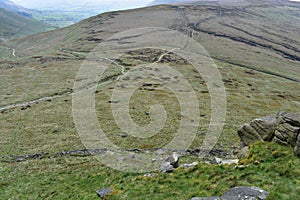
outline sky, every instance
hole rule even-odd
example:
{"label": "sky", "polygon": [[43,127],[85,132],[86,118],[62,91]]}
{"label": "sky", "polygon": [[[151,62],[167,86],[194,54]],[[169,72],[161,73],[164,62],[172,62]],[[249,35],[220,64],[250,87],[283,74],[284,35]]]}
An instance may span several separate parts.
{"label": "sky", "polygon": [[[154,0],[10,0],[26,8],[35,9],[45,9],[58,10],[71,8],[72,9],[77,7],[86,8],[92,8],[102,10],[114,10],[127,9],[146,6],[147,5]],[[291,0],[294,1],[299,1],[300,3],[300,0]]]}
{"label": "sky", "polygon": [[126,9],[140,7],[145,6],[151,2],[153,1],[151,0],[10,0],[26,8],[35,9],[55,9],[81,7],[91,7],[95,8],[97,7],[100,9],[114,9],[112,10]]}

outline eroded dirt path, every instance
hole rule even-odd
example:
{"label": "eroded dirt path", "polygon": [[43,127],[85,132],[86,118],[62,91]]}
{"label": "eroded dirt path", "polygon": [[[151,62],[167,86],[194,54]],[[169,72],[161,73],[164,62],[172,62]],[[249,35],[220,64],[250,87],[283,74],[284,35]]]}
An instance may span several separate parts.
{"label": "eroded dirt path", "polygon": [[14,57],[16,57],[16,50],[14,48],[10,48],[5,46],[0,46],[2,48],[7,49],[11,51],[11,55]]}

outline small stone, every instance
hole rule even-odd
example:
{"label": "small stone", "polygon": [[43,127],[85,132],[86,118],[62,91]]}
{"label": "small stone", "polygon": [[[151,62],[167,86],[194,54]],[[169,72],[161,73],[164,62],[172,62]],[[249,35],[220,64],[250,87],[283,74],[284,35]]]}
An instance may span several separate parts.
{"label": "small stone", "polygon": [[165,159],[166,162],[171,164],[174,168],[178,168],[179,164],[179,154],[175,152],[171,155],[173,156],[167,156]]}
{"label": "small stone", "polygon": [[114,191],[110,188],[102,188],[104,189],[100,189],[96,191],[96,192],[98,196],[99,197],[103,199],[107,196],[113,192]]}
{"label": "small stone", "polygon": [[199,164],[198,162],[194,162],[189,164],[184,164],[180,165],[180,167],[187,168],[191,168]]}
{"label": "small stone", "polygon": [[56,128],[51,132],[56,133],[60,132],[58,131],[60,130]]}
{"label": "small stone", "polygon": [[155,153],[158,155],[162,155],[166,152],[162,149],[158,149]]}
{"label": "small stone", "polygon": [[192,198],[191,200],[221,200],[220,197],[213,196],[215,197],[205,197],[201,198],[197,197]]}
{"label": "small stone", "polygon": [[212,161],[209,163],[214,164],[221,164],[222,163],[222,159],[217,157],[214,157]]}
{"label": "small stone", "polygon": [[249,147],[247,146],[246,146],[242,148],[238,151],[237,156],[237,157],[241,159],[241,158],[245,158],[247,155],[249,151]]}
{"label": "small stone", "polygon": [[123,138],[129,137],[128,136],[128,134],[123,132],[118,135]]}
{"label": "small stone", "polygon": [[246,168],[248,166],[242,165],[238,165],[234,168],[242,170]]}
{"label": "small stone", "polygon": [[300,157],[300,135],[299,133],[296,145],[294,151],[296,156]]}
{"label": "small stone", "polygon": [[227,160],[222,160],[221,164],[225,165],[238,164],[239,163],[239,159],[229,159]]}
{"label": "small stone", "polygon": [[169,173],[174,171],[176,169],[170,164],[172,163],[167,162],[169,163],[165,163],[160,166],[159,171],[162,173]]}
{"label": "small stone", "polygon": [[143,175],[145,176],[143,177],[153,177],[157,175],[156,173],[148,173]]}

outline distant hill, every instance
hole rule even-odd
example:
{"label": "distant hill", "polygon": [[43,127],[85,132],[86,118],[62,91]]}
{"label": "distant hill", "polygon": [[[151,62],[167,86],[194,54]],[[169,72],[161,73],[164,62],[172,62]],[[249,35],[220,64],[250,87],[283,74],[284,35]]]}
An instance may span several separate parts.
{"label": "distant hill", "polygon": [[[0,8],[2,8],[15,13],[21,15],[25,17],[31,18],[43,23],[49,24],[53,27],[50,29],[65,27],[80,21],[84,19],[97,14],[100,13],[100,10],[95,10],[89,9],[82,11],[84,10],[57,10],[58,7],[49,8],[49,10],[45,10],[29,9],[24,7],[9,0],[0,0]],[[67,5],[62,5],[65,6]],[[37,32],[32,32],[35,33]]]}
{"label": "distant hill", "polygon": [[[43,54],[44,50],[60,51],[60,49],[66,49],[70,51],[83,52],[89,52],[101,41],[108,37],[113,33],[134,28],[148,26],[154,26],[171,28],[187,34],[193,31],[195,40],[203,45],[211,55],[219,60],[226,60],[230,63],[238,63],[244,66],[251,66],[248,68],[260,68],[261,71],[267,71],[272,74],[280,72],[281,76],[299,80],[298,74],[294,71],[299,69],[300,53],[299,35],[298,32],[300,27],[299,20],[299,16],[300,4],[287,1],[275,0],[258,1],[252,0],[238,1],[247,5],[242,9],[238,6],[233,5],[229,7],[220,4],[203,6],[199,4],[182,6],[167,6],[169,5],[149,7],[126,11],[106,13],[89,18],[69,27],[9,42],[5,45],[16,49],[19,55],[28,55]],[[220,0],[220,2],[228,4],[238,0]],[[143,19],[137,18],[142,12],[144,17]],[[282,62],[283,60],[293,62],[288,64]]]}
{"label": "distant hill", "polygon": [[12,11],[23,16],[30,17],[32,17],[32,11],[21,6],[14,3],[14,2],[7,0],[0,0],[0,8],[4,8],[4,9]]}
{"label": "distant hill", "polygon": [[0,9],[0,41],[3,41],[15,38],[18,38],[42,32],[49,30],[53,28],[52,26],[35,20],[31,18],[23,16],[8,10],[1,8]]}
{"label": "distant hill", "polygon": [[[263,4],[268,4],[272,3],[277,4],[281,4],[289,5],[294,3],[288,0],[244,0],[153,0],[153,1],[148,4],[150,5],[169,4],[190,4],[205,5],[209,4],[210,5],[228,5],[232,6],[239,5],[244,5]],[[296,1],[300,1],[298,0],[293,0]]]}
{"label": "distant hill", "polygon": [[149,5],[153,5],[164,4],[169,4],[181,2],[180,0],[156,0],[152,1]]}

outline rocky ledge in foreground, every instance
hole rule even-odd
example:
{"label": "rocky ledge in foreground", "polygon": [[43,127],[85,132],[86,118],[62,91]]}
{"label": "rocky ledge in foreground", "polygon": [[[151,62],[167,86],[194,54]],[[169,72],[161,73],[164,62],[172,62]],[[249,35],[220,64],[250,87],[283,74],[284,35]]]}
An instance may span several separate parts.
{"label": "rocky ledge in foreground", "polygon": [[280,113],[252,120],[249,124],[244,125],[238,130],[238,134],[241,140],[242,144],[248,146],[253,143],[257,141],[261,141],[274,142],[284,145],[288,146],[292,146],[296,155],[300,157],[300,114],[292,113],[280,112]]}

